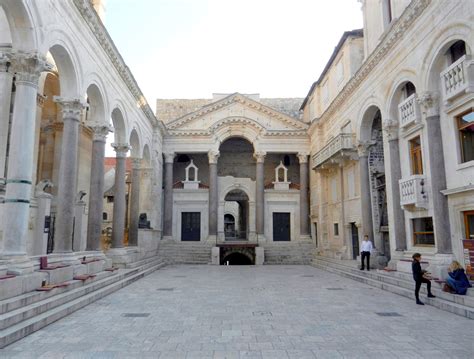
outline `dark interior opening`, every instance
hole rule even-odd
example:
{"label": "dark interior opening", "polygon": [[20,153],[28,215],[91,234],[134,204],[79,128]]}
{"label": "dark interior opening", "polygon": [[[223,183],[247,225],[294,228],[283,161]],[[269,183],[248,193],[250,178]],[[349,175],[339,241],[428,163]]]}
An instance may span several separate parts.
{"label": "dark interior opening", "polygon": [[222,264],[225,265],[229,262],[228,265],[253,265],[253,264],[250,258],[245,255],[241,253],[231,253],[224,258]]}

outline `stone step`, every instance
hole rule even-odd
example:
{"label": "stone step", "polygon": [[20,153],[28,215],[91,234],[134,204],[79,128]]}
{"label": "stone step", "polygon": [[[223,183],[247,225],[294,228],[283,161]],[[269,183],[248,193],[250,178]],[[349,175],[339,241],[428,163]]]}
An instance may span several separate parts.
{"label": "stone step", "polygon": [[[38,300],[35,303],[34,298],[29,298],[32,303],[22,308],[8,311],[0,316],[1,329],[0,332],[0,349],[63,317],[129,284],[166,265],[161,259],[157,259],[153,262],[149,262],[141,267],[130,269],[122,269],[114,274],[64,292],[58,291],[60,287],[50,292],[57,291],[55,295],[48,296]],[[10,308],[17,306],[19,304],[11,303]]]}
{"label": "stone step", "polygon": [[[402,283],[392,284],[386,281],[383,281],[379,273],[374,273],[373,276],[371,272],[363,271],[358,271],[357,268],[339,264],[321,257],[317,257],[313,262],[312,265],[317,268],[343,276],[396,294],[401,295],[414,300],[414,289],[413,280],[410,288],[405,287]],[[428,304],[438,308],[470,319],[474,319],[474,309],[472,306],[458,303],[454,297],[464,297],[462,296],[457,296],[437,290],[432,290],[437,297],[438,298],[424,298],[423,301]],[[458,298],[464,303],[464,298]],[[422,286],[422,290],[426,293],[425,288]]]}

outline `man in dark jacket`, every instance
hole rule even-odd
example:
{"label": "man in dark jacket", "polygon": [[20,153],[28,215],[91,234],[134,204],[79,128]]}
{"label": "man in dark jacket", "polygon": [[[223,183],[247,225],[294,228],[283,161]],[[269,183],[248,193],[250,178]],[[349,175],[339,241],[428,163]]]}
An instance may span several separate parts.
{"label": "man in dark jacket", "polygon": [[420,301],[419,297],[419,293],[422,283],[427,283],[428,298],[436,298],[431,292],[431,281],[423,276],[427,271],[422,270],[420,262],[421,260],[421,254],[415,252],[412,257],[413,258],[412,267],[413,277],[415,281],[416,285],[415,286],[415,290],[416,304],[420,305],[424,305],[424,303]]}

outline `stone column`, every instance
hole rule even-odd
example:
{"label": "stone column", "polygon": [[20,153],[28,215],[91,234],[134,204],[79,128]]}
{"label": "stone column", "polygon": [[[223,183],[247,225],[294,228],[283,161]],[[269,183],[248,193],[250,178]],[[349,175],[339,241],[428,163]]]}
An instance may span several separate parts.
{"label": "stone column", "polygon": [[138,242],[138,228],[140,205],[140,194],[141,170],[142,158],[132,158],[132,178],[130,200],[130,211],[129,234],[129,246],[137,246]]}
{"label": "stone column", "polygon": [[63,133],[61,149],[61,155],[59,171],[59,177],[57,201],[57,212],[54,253],[69,253],[73,251],[73,229],[75,210],[75,202],[77,182],[77,168],[78,150],[79,124],[82,111],[86,106],[78,99],[67,99],[55,97],[55,101],[60,105],[63,119]]}
{"label": "stone column", "polygon": [[368,235],[370,240],[374,243],[373,228],[372,212],[371,193],[369,171],[368,161],[369,151],[370,147],[374,144],[370,141],[361,142],[361,141],[358,146],[359,163],[360,179],[360,188],[362,227],[362,239],[364,235]]}
{"label": "stone column", "polygon": [[27,237],[32,179],[35,135],[36,101],[39,76],[41,72],[51,68],[43,57],[35,53],[18,53],[12,60],[13,70],[16,74],[16,94],[11,127],[10,143],[8,165],[8,173],[7,177],[3,219],[4,223],[3,250],[2,255],[8,257],[25,257],[27,253]]}
{"label": "stone column", "polygon": [[165,165],[164,188],[164,215],[163,236],[168,239],[172,239],[173,205],[173,165],[174,161],[175,153],[171,152],[172,153],[164,153],[165,159]]}
{"label": "stone column", "polygon": [[309,236],[309,210],[308,187],[308,153],[298,153],[298,157],[300,165],[300,236]]}
{"label": "stone column", "polygon": [[124,244],[123,242],[125,227],[126,203],[126,156],[130,148],[128,144],[114,143],[112,146],[116,153],[115,181],[114,188],[113,224],[112,227],[112,241],[111,248],[115,249],[118,248],[123,248]]}
{"label": "stone column", "polygon": [[391,120],[385,120],[383,128],[387,138],[389,147],[390,167],[391,199],[391,203],[394,221],[390,225],[390,233],[394,236],[395,244],[395,251],[402,251],[407,249],[404,211],[400,205],[400,198],[399,181],[401,178],[401,171],[398,133],[399,125],[397,121]]}
{"label": "stone column", "polygon": [[433,220],[435,239],[438,253],[443,254],[452,254],[452,249],[450,223],[448,213],[448,204],[447,197],[440,192],[446,189],[446,178],[443,147],[438,100],[438,94],[431,92],[426,92],[419,97],[419,101],[424,110],[427,129],[427,136],[429,164],[430,180],[432,193],[433,211]]}
{"label": "stone column", "polygon": [[88,227],[87,230],[87,242],[86,251],[95,251],[100,250],[100,241],[102,230],[103,196],[104,198],[104,162],[106,137],[110,130],[109,126],[101,124],[96,124],[89,126],[93,132],[92,154],[91,167],[89,198]]}
{"label": "stone column", "polygon": [[6,52],[0,52],[0,182],[5,178],[5,170],[6,154],[8,138],[8,131],[10,115],[10,108],[13,76],[13,74],[11,63],[12,54]]}
{"label": "stone column", "polygon": [[219,151],[208,151],[209,167],[209,236],[217,236],[217,229],[218,207],[218,192],[217,183],[218,179],[217,172],[217,163],[219,155]]}
{"label": "stone column", "polygon": [[264,159],[266,155],[266,152],[260,151],[254,153],[254,157],[256,160],[256,222],[256,231],[257,235],[264,235]]}

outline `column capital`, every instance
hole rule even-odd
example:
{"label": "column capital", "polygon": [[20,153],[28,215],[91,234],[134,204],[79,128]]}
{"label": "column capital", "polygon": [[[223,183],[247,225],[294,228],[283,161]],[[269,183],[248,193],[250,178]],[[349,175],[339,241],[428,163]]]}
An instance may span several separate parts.
{"label": "column capital", "polygon": [[163,154],[165,158],[165,163],[173,163],[174,161],[174,157],[175,159],[176,153],[174,152],[164,152]]}
{"label": "column capital", "polygon": [[422,112],[426,114],[427,117],[436,116],[438,116],[440,111],[439,106],[439,96],[438,92],[434,91],[426,91],[426,92],[419,94],[417,101],[421,105],[422,109]]}
{"label": "column capital", "polygon": [[369,155],[369,153],[370,147],[371,147],[376,143],[373,141],[359,141],[357,147],[359,157],[365,157]]}
{"label": "column capital", "polygon": [[71,119],[79,122],[80,120],[81,114],[84,109],[88,107],[88,105],[77,98],[65,98],[57,96],[54,96],[53,99],[54,102],[59,104],[61,108],[62,116],[63,114],[63,119]]}
{"label": "column capital", "polygon": [[219,156],[220,156],[220,152],[218,151],[209,151],[208,154],[209,164],[217,164]]}
{"label": "column capital", "polygon": [[308,152],[298,152],[297,156],[300,164],[306,163],[308,162],[308,158],[309,154]]}
{"label": "column capital", "polygon": [[257,162],[258,163],[263,163],[266,155],[266,152],[264,151],[256,151],[253,155]]}
{"label": "column capital", "polygon": [[38,82],[41,72],[53,70],[53,65],[48,62],[45,57],[36,52],[22,52],[18,51],[16,52],[12,52],[11,62],[13,70],[16,74],[16,83],[24,83],[31,86],[38,88]]}
{"label": "column capital", "polygon": [[116,153],[116,157],[119,158],[126,158],[126,156],[130,148],[130,146],[126,143],[113,143],[111,144],[114,149],[114,150]]}
{"label": "column capital", "polygon": [[98,123],[93,123],[88,126],[92,131],[93,133],[93,141],[95,141],[106,142],[106,138],[108,134],[108,133],[113,132],[113,128],[109,125]]}
{"label": "column capital", "polygon": [[388,119],[384,121],[383,122],[383,130],[387,136],[388,141],[398,140],[399,132],[399,125],[398,121],[392,119]]}
{"label": "column capital", "polygon": [[10,49],[0,49],[0,72],[5,72],[12,73],[11,60],[12,62],[12,54]]}
{"label": "column capital", "polygon": [[134,158],[131,158],[132,165],[132,169],[135,170],[140,170],[142,167],[142,158],[136,157],[132,157]]}

